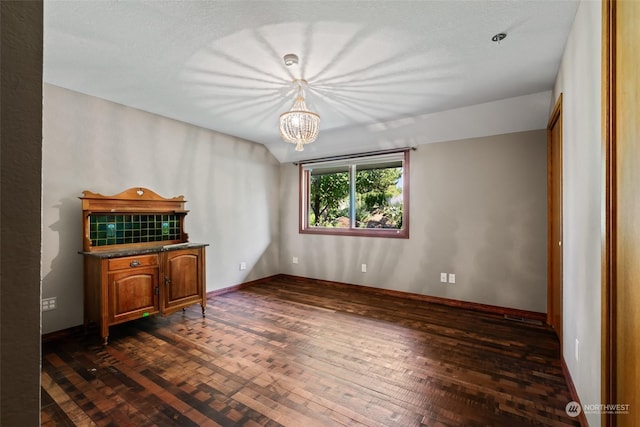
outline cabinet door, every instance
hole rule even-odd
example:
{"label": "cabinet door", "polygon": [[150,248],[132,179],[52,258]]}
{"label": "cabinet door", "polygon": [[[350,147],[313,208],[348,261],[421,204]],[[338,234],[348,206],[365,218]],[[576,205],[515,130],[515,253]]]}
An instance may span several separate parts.
{"label": "cabinet door", "polygon": [[140,268],[133,271],[129,270],[111,273],[109,275],[109,283],[108,312],[110,324],[121,322],[158,313],[159,309],[158,281],[159,273],[159,267]]}
{"label": "cabinet door", "polygon": [[188,249],[165,252],[162,269],[164,277],[163,294],[163,311],[166,313],[182,308],[195,303],[202,303],[203,299],[203,281],[204,277],[202,249]]}

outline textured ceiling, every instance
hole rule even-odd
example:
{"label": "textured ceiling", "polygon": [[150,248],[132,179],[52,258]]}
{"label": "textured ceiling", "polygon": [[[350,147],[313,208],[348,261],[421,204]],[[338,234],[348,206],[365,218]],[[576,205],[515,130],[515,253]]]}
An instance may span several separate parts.
{"label": "textured ceiling", "polygon": [[[45,47],[44,70],[45,82],[264,144],[282,162],[340,153],[346,153],[545,127],[550,101],[549,96],[578,4],[578,0],[494,1],[302,1],[49,1],[45,1]],[[301,78],[308,80],[307,106],[321,115],[320,138],[299,154],[279,139],[278,115],[291,107],[294,91],[292,79]],[[294,52],[301,58],[297,66],[285,67],[282,56]],[[498,45],[490,38],[500,31],[509,35]]]}

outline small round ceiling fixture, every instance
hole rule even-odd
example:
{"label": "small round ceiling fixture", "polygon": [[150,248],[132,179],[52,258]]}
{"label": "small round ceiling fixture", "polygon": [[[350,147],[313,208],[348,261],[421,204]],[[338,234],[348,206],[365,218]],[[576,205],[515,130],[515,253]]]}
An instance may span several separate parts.
{"label": "small round ceiling fixture", "polygon": [[286,66],[291,66],[295,64],[298,64],[299,60],[298,56],[294,54],[291,53],[289,54],[284,55],[283,59]]}
{"label": "small round ceiling fixture", "polygon": [[507,37],[507,34],[505,33],[499,33],[495,35],[494,35],[491,40],[494,42],[498,43],[498,44]]}

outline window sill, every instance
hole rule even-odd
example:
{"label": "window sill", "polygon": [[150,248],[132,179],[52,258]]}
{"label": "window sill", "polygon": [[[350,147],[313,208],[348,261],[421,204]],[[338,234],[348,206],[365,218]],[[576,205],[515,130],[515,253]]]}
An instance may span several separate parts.
{"label": "window sill", "polygon": [[386,229],[370,229],[324,228],[318,227],[312,229],[308,228],[299,230],[299,234],[330,235],[365,237],[392,238],[400,238],[407,239],[409,238],[409,234],[408,230]]}

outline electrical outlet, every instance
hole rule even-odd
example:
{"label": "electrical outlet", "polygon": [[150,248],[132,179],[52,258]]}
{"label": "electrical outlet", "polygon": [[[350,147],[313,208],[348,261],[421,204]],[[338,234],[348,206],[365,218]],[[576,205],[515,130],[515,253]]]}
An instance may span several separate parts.
{"label": "electrical outlet", "polygon": [[239,266],[239,270],[246,270],[246,262],[241,262]]}
{"label": "electrical outlet", "polygon": [[440,273],[440,282],[443,283],[447,283],[447,273]]}
{"label": "electrical outlet", "polygon": [[363,273],[367,272],[367,264],[362,264],[361,267],[362,274]]}
{"label": "electrical outlet", "polygon": [[453,273],[449,273],[448,276],[448,283],[451,284],[455,284],[456,282],[456,275]]}
{"label": "electrical outlet", "polygon": [[46,311],[55,310],[57,307],[57,298],[55,297],[50,297],[52,298],[48,298],[42,299],[42,311]]}
{"label": "electrical outlet", "polygon": [[296,256],[292,257],[292,263],[294,264],[298,264],[299,260],[298,261],[298,257],[294,257]]}
{"label": "electrical outlet", "polygon": [[578,339],[576,337],[575,342],[575,356],[576,362],[579,362],[579,344],[580,344]]}

